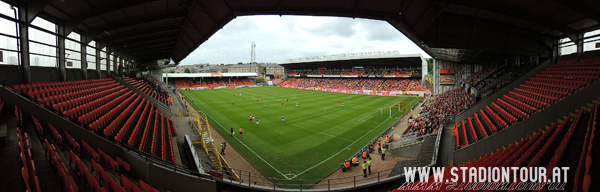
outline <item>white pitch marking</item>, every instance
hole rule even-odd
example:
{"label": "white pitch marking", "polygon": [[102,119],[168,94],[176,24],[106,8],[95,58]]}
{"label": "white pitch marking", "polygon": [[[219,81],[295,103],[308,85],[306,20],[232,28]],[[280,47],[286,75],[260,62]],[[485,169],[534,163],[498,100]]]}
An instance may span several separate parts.
{"label": "white pitch marking", "polygon": [[[259,155],[244,143],[236,137],[232,137],[235,138],[237,140],[248,149],[263,161],[268,165],[275,170],[281,175],[284,177],[289,180],[290,178],[286,176],[286,175],[282,173],[268,162]],[[229,131],[224,127],[220,124],[220,123],[210,116],[210,114],[206,113],[201,107],[194,103],[194,105],[195,105],[203,111],[204,111],[206,115],[212,119],[213,119],[213,121],[217,123],[220,127],[226,131]]]}
{"label": "white pitch marking", "polygon": [[297,174],[296,176],[287,179],[293,179],[298,176],[314,168],[336,156],[357,142],[374,130],[390,118],[387,118],[387,119],[383,121],[368,132],[367,133],[362,135],[361,137],[357,139],[346,147],[346,148],[341,150],[335,154],[313,166]]}
{"label": "white pitch marking", "polygon": [[317,133],[328,136],[335,138],[341,139],[347,141],[353,141],[348,139],[347,139],[337,136],[321,132],[314,130],[298,125],[291,123],[291,125],[301,128]]}

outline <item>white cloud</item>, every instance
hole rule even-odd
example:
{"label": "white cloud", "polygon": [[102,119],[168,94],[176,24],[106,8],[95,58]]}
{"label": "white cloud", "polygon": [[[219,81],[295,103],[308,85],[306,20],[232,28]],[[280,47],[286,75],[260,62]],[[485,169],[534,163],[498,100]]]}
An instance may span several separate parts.
{"label": "white cloud", "polygon": [[243,62],[250,62],[251,42],[256,41],[256,62],[282,62],[290,58],[295,58],[369,51],[387,51],[398,50],[402,54],[421,54],[425,57],[430,57],[400,32],[386,22],[377,20],[345,18],[337,17],[285,16],[247,16],[234,19],[211,37],[183,60],[180,64],[195,64],[199,63],[224,64]]}

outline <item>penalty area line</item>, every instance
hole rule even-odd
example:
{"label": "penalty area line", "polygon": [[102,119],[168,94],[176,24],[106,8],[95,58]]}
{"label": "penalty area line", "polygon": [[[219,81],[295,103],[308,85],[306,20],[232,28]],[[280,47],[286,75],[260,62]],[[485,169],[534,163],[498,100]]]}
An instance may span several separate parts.
{"label": "penalty area line", "polygon": [[288,180],[293,179],[314,168],[331,159],[339,154],[357,142],[370,133],[374,130],[381,125],[390,118],[387,118],[387,119],[383,121],[368,132],[367,133],[362,135],[361,137],[357,139],[346,147],[341,150],[335,154],[324,160],[305,170],[299,173],[293,177],[289,178],[288,179]]}
{"label": "penalty area line", "polygon": [[290,123],[291,125],[301,128],[317,133],[327,136],[334,138],[343,139],[341,140],[349,141],[353,141],[351,140],[337,136],[329,134],[314,130],[308,128],[292,123]]}
{"label": "penalty area line", "polygon": [[[272,165],[264,159],[239,139],[238,137],[234,137],[234,138],[249,150],[263,161],[273,169],[278,172],[278,173],[284,177],[289,180],[290,178],[286,176],[286,175],[282,173]],[[228,131],[225,127],[224,127],[217,121],[211,116],[207,113],[199,106],[194,103],[194,105],[198,107],[201,110],[209,117],[220,126],[223,130]]]}

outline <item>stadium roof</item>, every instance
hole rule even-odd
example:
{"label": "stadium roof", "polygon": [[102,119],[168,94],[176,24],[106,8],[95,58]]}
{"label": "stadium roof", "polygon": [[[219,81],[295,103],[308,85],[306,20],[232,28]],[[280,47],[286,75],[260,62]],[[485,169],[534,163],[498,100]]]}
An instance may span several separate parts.
{"label": "stadium roof", "polygon": [[168,78],[190,78],[209,77],[252,77],[259,76],[255,73],[167,73],[163,73],[162,76],[164,78],[168,76]]}
{"label": "stadium roof", "polygon": [[37,1],[15,0],[5,0],[10,4],[27,9],[26,21],[30,22],[38,15],[50,21],[61,24],[60,31],[65,36],[73,31],[83,34],[86,42],[96,41],[101,48],[106,47],[133,58],[144,66],[154,60],[172,58],[176,63],[182,60],[227,23],[238,16],[255,15],[304,15],[354,17],[387,21],[433,57],[439,59],[467,62],[474,62],[491,57],[499,53],[550,56],[559,38],[569,37],[573,42],[578,42],[581,32],[600,28],[600,2],[596,0],[421,0],[356,0],[352,1],[334,0],[327,1],[319,0],[126,0],[43,0]]}
{"label": "stadium roof", "polygon": [[385,67],[392,68],[399,67],[404,68],[417,67],[421,67],[424,58],[419,54],[407,54],[405,55],[374,55],[353,57],[349,57],[325,59],[317,59],[302,61],[297,61],[278,63],[284,67],[294,69],[315,69],[320,67],[333,68],[347,68],[355,66],[366,67],[370,67],[381,68]]}

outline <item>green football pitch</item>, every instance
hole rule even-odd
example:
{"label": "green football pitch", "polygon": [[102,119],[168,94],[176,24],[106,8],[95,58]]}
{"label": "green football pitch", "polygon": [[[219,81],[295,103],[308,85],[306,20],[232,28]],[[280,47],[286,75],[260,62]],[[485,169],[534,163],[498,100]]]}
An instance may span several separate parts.
{"label": "green football pitch", "polygon": [[[339,164],[357,152],[396,121],[399,115],[397,107],[392,109],[393,118],[389,116],[390,106],[400,102],[405,102],[412,107],[421,97],[363,95],[338,93],[328,92],[276,87],[250,87],[248,88],[180,91],[188,101],[194,100],[193,106],[196,110],[205,112],[213,128],[251,164],[264,176],[273,177],[284,180],[295,179],[320,179],[324,178],[339,168]],[[255,122],[248,122],[251,114],[260,121],[258,126]],[[230,127],[234,128],[235,136],[230,136]],[[238,130],[243,126],[243,137],[240,137]],[[308,181],[303,184],[317,183]],[[285,121],[281,122],[284,115]],[[345,108],[341,107],[344,102]]]}

